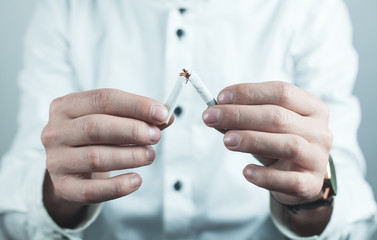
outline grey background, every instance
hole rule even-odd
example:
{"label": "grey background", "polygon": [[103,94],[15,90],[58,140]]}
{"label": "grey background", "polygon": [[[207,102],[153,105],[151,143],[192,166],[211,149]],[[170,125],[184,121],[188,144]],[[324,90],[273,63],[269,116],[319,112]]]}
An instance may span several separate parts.
{"label": "grey background", "polygon": [[[374,190],[375,197],[377,197],[377,178],[375,175],[377,168],[377,162],[375,158],[377,151],[376,139],[377,133],[377,64],[377,0],[346,0],[350,12],[354,27],[354,42],[360,57],[360,69],[355,89],[355,94],[359,97],[362,108],[362,114],[363,118],[359,133],[360,144],[364,153],[368,166],[367,179],[371,184]],[[16,82],[18,71],[21,67],[22,41],[24,33],[36,0],[0,0],[0,111],[1,115],[0,122],[0,155],[3,155],[9,147],[16,131],[16,119],[18,104],[18,91]]]}

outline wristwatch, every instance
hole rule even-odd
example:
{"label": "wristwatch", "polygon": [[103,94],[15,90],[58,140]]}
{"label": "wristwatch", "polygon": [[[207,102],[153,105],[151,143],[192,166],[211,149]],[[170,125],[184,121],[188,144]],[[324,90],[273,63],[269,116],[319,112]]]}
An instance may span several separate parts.
{"label": "wristwatch", "polygon": [[330,154],[327,166],[327,170],[322,188],[323,196],[321,199],[311,202],[294,205],[291,205],[283,204],[287,209],[296,214],[301,210],[306,210],[315,209],[324,206],[333,206],[334,195],[335,197],[337,193],[337,182],[335,168],[331,155]]}

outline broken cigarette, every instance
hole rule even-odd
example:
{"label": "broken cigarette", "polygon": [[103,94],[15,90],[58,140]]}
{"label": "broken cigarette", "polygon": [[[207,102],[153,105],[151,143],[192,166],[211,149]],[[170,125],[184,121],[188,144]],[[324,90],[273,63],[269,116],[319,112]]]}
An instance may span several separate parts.
{"label": "broken cigarette", "polygon": [[180,73],[180,74],[165,104],[165,105],[168,109],[168,117],[165,123],[167,124],[169,121],[173,113],[175,108],[181,91],[183,86],[187,84],[187,80],[186,75],[183,75],[183,73]]}
{"label": "broken cigarette", "polygon": [[[216,105],[218,105],[218,103],[214,97],[212,95],[204,83],[194,71],[190,72],[192,73],[190,75],[187,70],[183,69],[183,76],[185,76],[188,81],[190,81],[196,90],[207,105],[209,107]],[[224,129],[214,128],[221,133],[225,134],[228,130],[229,129]]]}
{"label": "broken cigarette", "polygon": [[[208,107],[210,107],[214,105],[218,105],[217,101],[216,100],[212,95],[204,83],[194,71],[185,78],[189,81],[190,81],[205,103],[206,103]],[[188,71],[184,69],[186,72],[188,75]]]}

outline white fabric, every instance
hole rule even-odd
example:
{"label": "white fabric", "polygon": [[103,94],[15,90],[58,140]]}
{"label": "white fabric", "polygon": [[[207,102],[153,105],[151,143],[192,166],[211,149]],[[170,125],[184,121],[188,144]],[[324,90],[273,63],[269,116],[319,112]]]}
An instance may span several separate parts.
{"label": "white fabric", "polygon": [[[40,139],[41,130],[48,121],[49,104],[55,98],[73,92],[99,88],[115,88],[153,98],[164,103],[181,68],[194,69],[215,96],[223,88],[236,83],[278,80],[290,82],[313,93],[327,103],[331,109],[330,126],[335,138],[332,153],[338,177],[339,194],[336,198],[333,217],[322,235],[306,239],[358,239],[376,226],[376,207],[371,190],[364,178],[365,164],[357,143],[357,129],[360,119],[359,105],[352,92],[357,69],[357,56],[352,46],[349,18],[343,2],[339,0],[269,0],[232,0],[165,0],[102,0],[44,0],[39,4],[26,38],[25,63],[20,76],[21,101],[18,133],[10,151],[3,157],[0,172],[0,237],[7,239],[60,239],[64,236],[75,239],[159,239],[285,239],[284,235],[293,239],[301,239],[288,230],[284,221],[279,223],[279,215],[273,213],[274,224],[270,218],[269,193],[247,182],[242,175],[244,165],[258,162],[248,154],[230,152],[223,146],[221,134],[203,124],[201,117],[205,104],[191,86],[184,86],[179,104],[183,110],[172,126],[164,131],[161,143],[156,146],[157,158],[152,166],[131,170],[141,174],[143,181],[141,188],[133,194],[92,208],[82,226],[75,230],[60,229],[49,217],[42,204],[42,185],[45,168],[45,154]],[[172,186],[179,180],[183,188],[176,192]],[[184,34],[180,39],[176,34],[177,29],[184,29]],[[187,10],[183,15],[177,10],[184,6]]]}

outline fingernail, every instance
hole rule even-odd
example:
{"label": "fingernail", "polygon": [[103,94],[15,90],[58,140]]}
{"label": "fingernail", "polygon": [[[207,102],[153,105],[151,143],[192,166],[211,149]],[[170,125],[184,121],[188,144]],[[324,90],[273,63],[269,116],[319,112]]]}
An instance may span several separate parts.
{"label": "fingernail", "polygon": [[233,91],[229,90],[225,90],[221,92],[218,96],[218,102],[221,104],[228,104],[233,103],[234,98],[234,94]]}
{"label": "fingernail", "polygon": [[165,107],[158,105],[154,105],[152,109],[152,119],[159,122],[163,122],[167,119],[168,115],[168,111]]}
{"label": "fingernail", "polygon": [[235,147],[239,145],[240,143],[241,137],[238,133],[234,133],[230,132],[232,133],[227,133],[224,137],[224,144],[228,147]]}
{"label": "fingernail", "polygon": [[205,123],[210,124],[217,123],[215,122],[219,121],[221,113],[220,109],[214,108],[209,108],[211,109],[207,109],[203,114],[203,116],[202,116]]}
{"label": "fingernail", "polygon": [[246,178],[251,180],[255,178],[256,174],[255,170],[254,169],[250,167],[246,167],[244,170],[244,175]]}
{"label": "fingernail", "polygon": [[153,126],[149,128],[149,135],[150,139],[153,143],[158,142],[161,136],[161,132],[157,127]]}
{"label": "fingernail", "polygon": [[155,157],[155,152],[153,148],[149,146],[148,148],[147,146],[146,154],[148,162],[151,163],[154,161]]}
{"label": "fingernail", "polygon": [[135,189],[139,188],[141,183],[141,179],[139,175],[135,174],[133,174],[130,179],[131,184],[134,189]]}

